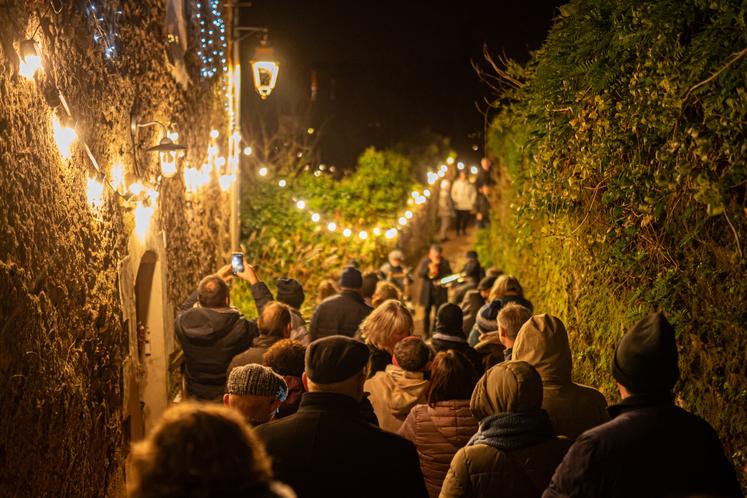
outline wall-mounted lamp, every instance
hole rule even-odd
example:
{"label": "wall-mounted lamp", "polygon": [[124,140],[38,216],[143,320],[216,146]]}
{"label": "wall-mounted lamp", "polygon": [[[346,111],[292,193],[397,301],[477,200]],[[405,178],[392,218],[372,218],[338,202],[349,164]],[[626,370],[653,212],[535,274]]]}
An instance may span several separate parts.
{"label": "wall-mounted lamp", "polygon": [[41,59],[37,51],[35,43],[33,39],[22,40],[20,44],[20,56],[19,73],[26,78],[33,79],[36,72],[42,66]]}
{"label": "wall-mounted lamp", "polygon": [[177,143],[169,136],[175,137],[179,136],[169,132],[169,127],[158,121],[153,121],[142,123],[137,122],[136,114],[133,113],[131,119],[131,126],[130,128],[133,147],[133,157],[136,172],[138,176],[142,176],[139,166],[137,155],[139,129],[152,126],[158,126],[162,128],[164,135],[158,145],[152,146],[145,149],[146,152],[158,152],[160,161],[161,173],[162,177],[169,178],[174,176],[178,173],[177,160],[188,147]]}
{"label": "wall-mounted lamp", "polygon": [[256,48],[254,56],[251,62],[255,89],[262,100],[266,99],[275,88],[277,81],[279,68],[279,64],[275,59],[273,50],[265,34],[260,41],[260,45]]}

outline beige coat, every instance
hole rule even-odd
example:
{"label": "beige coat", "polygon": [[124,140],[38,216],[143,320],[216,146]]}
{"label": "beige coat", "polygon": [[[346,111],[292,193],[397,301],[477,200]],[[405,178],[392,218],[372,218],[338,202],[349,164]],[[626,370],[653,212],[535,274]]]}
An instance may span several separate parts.
{"label": "beige coat", "polygon": [[[568,439],[549,436],[544,440],[511,450],[501,450],[487,444],[474,444],[460,449],[454,457],[441,490],[440,498],[475,498],[480,497],[505,498],[539,498],[549,482],[555,469],[563,458],[571,443]],[[497,365],[486,372],[475,387],[470,404],[470,409],[475,417],[481,419],[497,414],[510,413],[520,416],[525,413],[530,415],[538,411],[542,402],[542,383],[536,371],[526,362],[509,361]]]}
{"label": "beige coat", "polygon": [[476,431],[479,423],[472,415],[469,408],[469,400],[449,400],[435,403],[433,407],[423,403],[414,407],[399,430],[399,434],[414,443],[417,449],[423,474],[430,498],[437,498],[453,457],[456,452],[465,445]]}
{"label": "beige coat", "polygon": [[425,402],[425,392],[429,382],[423,378],[423,372],[408,372],[399,367],[389,364],[384,371],[378,372],[364,384],[364,390],[370,393],[370,399],[381,428],[391,432],[397,432],[412,408],[416,405]]}
{"label": "beige coat", "polygon": [[606,408],[607,404],[603,395],[594,388],[572,382],[572,360],[567,333],[564,325],[559,319],[547,314],[534,316],[522,326],[513,347],[512,360],[524,360],[534,366],[541,376],[544,387],[543,407],[548,413],[556,433],[574,439],[587,430],[610,420]]}

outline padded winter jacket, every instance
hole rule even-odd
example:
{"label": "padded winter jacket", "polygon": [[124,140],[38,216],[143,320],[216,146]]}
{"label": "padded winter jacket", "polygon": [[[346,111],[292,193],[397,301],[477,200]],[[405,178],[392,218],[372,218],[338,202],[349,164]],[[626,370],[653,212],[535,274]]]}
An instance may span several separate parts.
{"label": "padded winter jacket", "polygon": [[396,433],[414,406],[425,401],[425,392],[429,384],[422,372],[408,372],[397,366],[391,364],[386,366],[386,370],[377,372],[374,376],[366,381],[364,385],[364,390],[370,393],[369,399],[372,404],[381,428]]}
{"label": "padded winter jacket", "polygon": [[543,399],[542,408],[547,411],[556,434],[575,439],[583,432],[609,420],[604,396],[594,388],[572,382],[572,359],[567,332],[562,322],[557,318],[547,314],[534,316],[521,327],[513,347],[512,359],[526,361],[535,367],[543,381]]}
{"label": "padded winter jacket", "polygon": [[413,442],[418,452],[421,467],[430,498],[437,498],[439,494],[453,457],[457,451],[465,445],[476,431],[478,424],[469,410],[469,400],[450,400],[435,403],[432,407],[426,404],[421,404],[414,407],[399,430],[399,434]]}

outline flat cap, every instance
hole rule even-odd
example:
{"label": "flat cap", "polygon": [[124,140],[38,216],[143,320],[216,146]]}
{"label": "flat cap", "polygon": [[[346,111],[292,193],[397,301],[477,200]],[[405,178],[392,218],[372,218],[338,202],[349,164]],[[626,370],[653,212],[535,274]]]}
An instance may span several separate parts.
{"label": "flat cap", "polygon": [[313,341],[307,348],[305,358],[305,371],[308,378],[313,382],[319,384],[331,384],[343,381],[360,372],[368,363],[370,354],[367,346],[361,342],[346,336],[338,335],[333,335]]}

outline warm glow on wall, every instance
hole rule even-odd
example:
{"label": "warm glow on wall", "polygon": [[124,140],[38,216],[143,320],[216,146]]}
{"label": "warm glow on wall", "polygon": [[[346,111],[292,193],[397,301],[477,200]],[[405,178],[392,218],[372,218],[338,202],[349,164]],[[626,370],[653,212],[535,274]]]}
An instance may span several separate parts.
{"label": "warm glow on wall", "polygon": [[33,79],[35,74],[42,65],[41,58],[38,54],[34,40],[23,40],[20,45],[20,53],[21,55],[19,67],[19,73],[26,78]]}
{"label": "warm glow on wall", "polygon": [[61,157],[66,160],[70,158],[72,151],[72,144],[77,138],[77,134],[73,128],[67,126],[63,126],[57,117],[53,115],[52,118],[52,123],[54,139]]}
{"label": "warm glow on wall", "polygon": [[219,176],[219,186],[223,192],[227,192],[231,187],[236,177],[232,174],[225,174]]}
{"label": "warm glow on wall", "polygon": [[138,202],[134,210],[135,230],[141,241],[144,241],[149,229],[154,211],[153,206],[144,206],[142,202]]}
{"label": "warm glow on wall", "polygon": [[114,190],[121,195],[125,194],[126,189],[124,173],[124,166],[118,162],[113,164],[110,171],[111,185]]}
{"label": "warm glow on wall", "polygon": [[100,181],[95,178],[89,177],[87,180],[87,199],[92,208],[99,209],[103,206],[104,200],[104,185]]}

